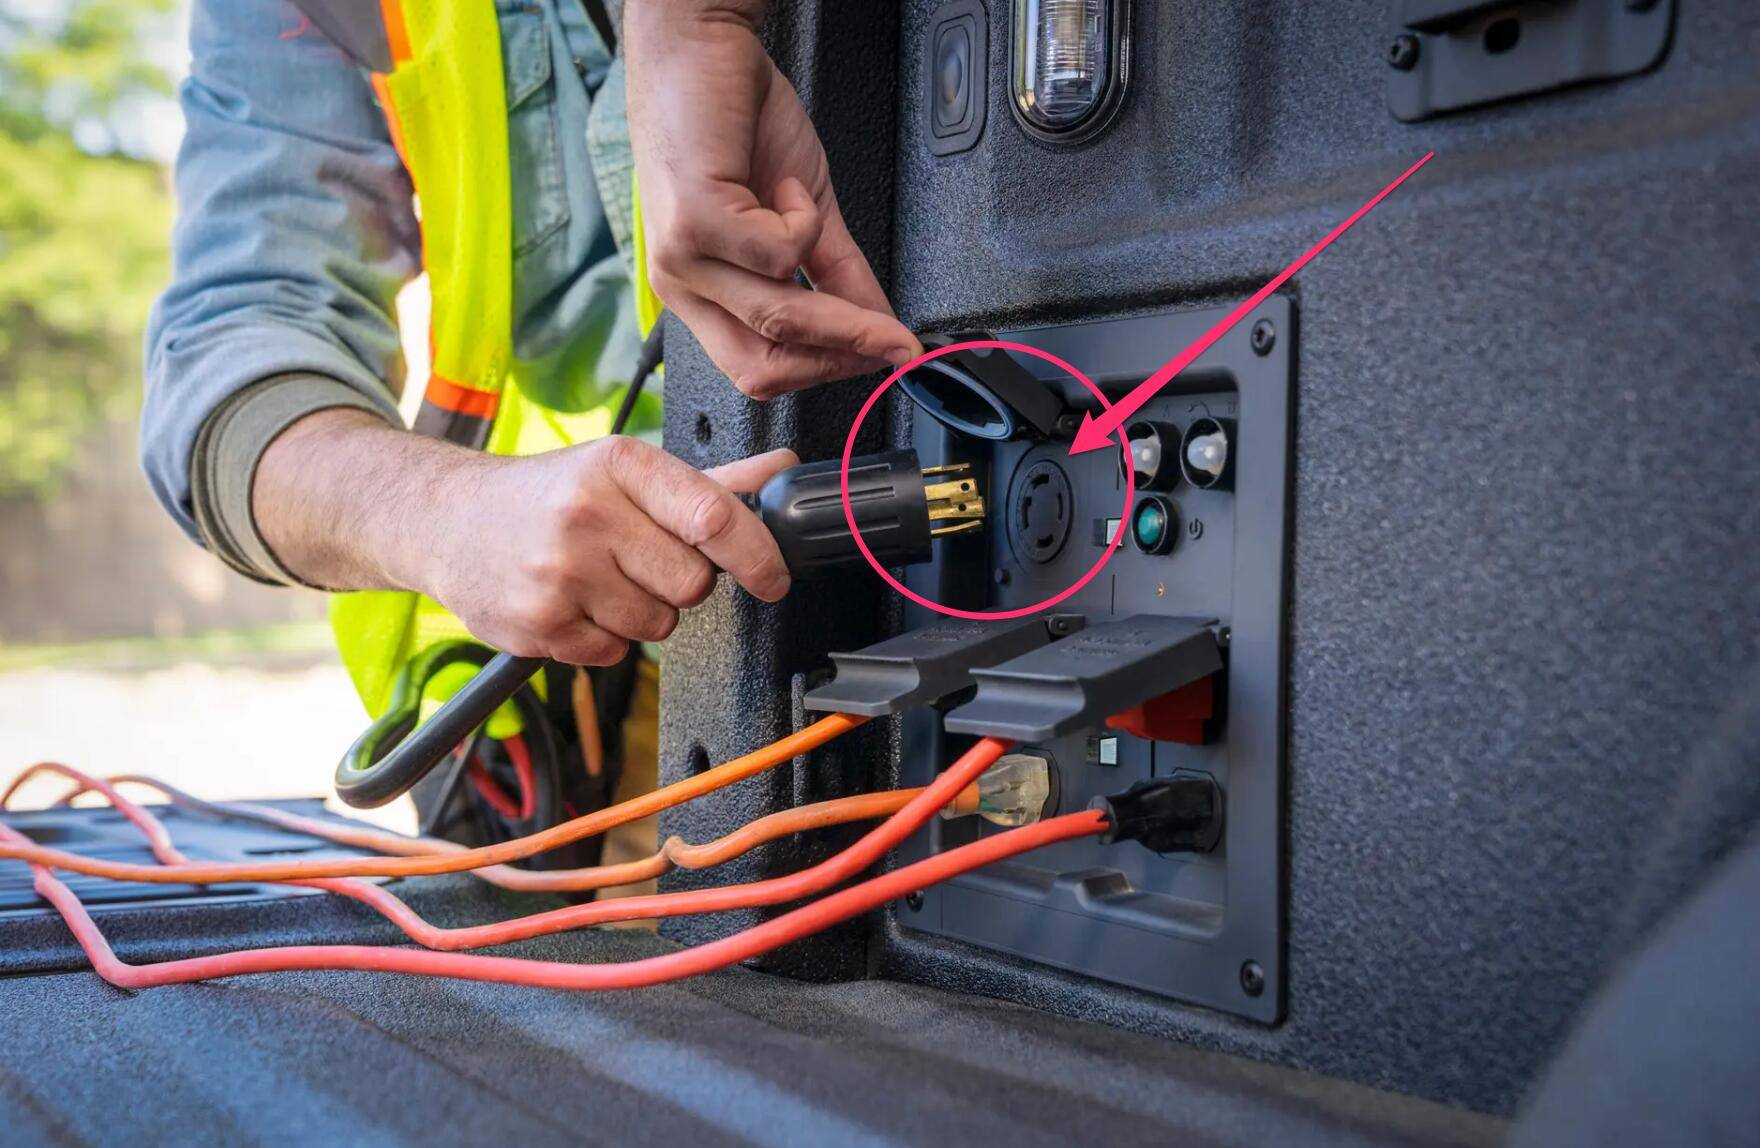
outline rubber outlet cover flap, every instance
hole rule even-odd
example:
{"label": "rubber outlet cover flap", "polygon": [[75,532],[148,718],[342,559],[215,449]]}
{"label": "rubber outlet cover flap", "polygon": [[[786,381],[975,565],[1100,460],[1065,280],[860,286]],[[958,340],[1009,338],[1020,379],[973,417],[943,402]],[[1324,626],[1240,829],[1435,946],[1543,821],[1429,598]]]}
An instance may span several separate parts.
{"label": "rubber outlet cover flap", "polygon": [[973,700],[949,713],[944,724],[949,733],[1004,737],[1019,741],[1043,741],[1085,728],[1101,726],[1108,717],[1218,671],[1223,662],[1210,619],[1139,615],[1087,627],[1072,637],[991,667],[971,671],[979,687]]}
{"label": "rubber outlet cover flap", "polygon": [[895,713],[911,705],[933,703],[973,684],[974,667],[1003,663],[1051,643],[1052,634],[1045,618],[1026,618],[994,623],[947,618],[923,628],[896,636],[856,652],[830,654],[838,672],[834,680],[807,693],[802,702],[807,709],[873,716]]}

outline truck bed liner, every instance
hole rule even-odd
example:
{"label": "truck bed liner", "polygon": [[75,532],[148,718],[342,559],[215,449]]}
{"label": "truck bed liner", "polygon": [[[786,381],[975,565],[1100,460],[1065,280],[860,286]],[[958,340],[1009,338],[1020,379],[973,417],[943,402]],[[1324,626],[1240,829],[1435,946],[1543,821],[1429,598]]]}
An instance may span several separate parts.
{"label": "truck bed liner", "polygon": [[[1292,1143],[1324,1145],[1487,1144],[1501,1139],[1502,1121],[1356,1085],[1045,1014],[1016,1005],[889,981],[812,985],[744,969],[634,993],[580,994],[357,973],[276,974],[125,994],[82,972],[11,978],[8,1034],[0,1053],[0,1114],[10,1143],[488,1143],[843,1144]],[[672,947],[652,934],[602,929],[500,950],[577,961],[627,960]]]}

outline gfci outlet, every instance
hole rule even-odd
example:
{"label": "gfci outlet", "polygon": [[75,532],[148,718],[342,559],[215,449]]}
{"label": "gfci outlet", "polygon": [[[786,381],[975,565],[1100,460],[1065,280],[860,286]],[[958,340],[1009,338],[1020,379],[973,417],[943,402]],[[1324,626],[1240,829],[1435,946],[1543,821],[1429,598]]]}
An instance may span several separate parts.
{"label": "gfci outlet", "polygon": [[[1047,599],[1079,580],[1114,538],[1121,546],[1097,576],[1054,608],[1125,641],[1165,617],[1209,628],[1223,648],[1223,669],[1200,684],[1203,719],[1148,730],[1141,724],[1083,729],[1017,747],[1052,762],[1058,813],[1071,813],[1150,778],[1194,777],[1215,782],[1225,810],[1220,838],[1208,852],[1160,855],[1134,843],[1065,842],[925,891],[898,910],[900,924],[1269,1023],[1280,1021],[1284,1006],[1282,851],[1285,602],[1295,315],[1290,299],[1274,296],[1244,318],[1125,425],[1137,490],[1126,505],[1122,449],[1070,454],[1067,440],[1029,436],[990,442],[917,414],[913,440],[924,465],[968,462],[991,497],[984,532],[945,541],[932,563],[909,570],[906,585],[931,600],[969,610],[1014,610]],[[1115,401],[1218,321],[1223,311],[1207,309],[997,333],[997,338],[1039,348],[1081,368]],[[921,785],[972,742],[945,729],[960,722],[920,706],[906,715],[902,784]],[[938,822],[904,850],[909,861],[998,830],[970,818]],[[1014,359],[1073,411],[1092,405],[1091,395],[1047,361],[1021,354]],[[1060,642],[1033,656],[1055,678]],[[906,630],[935,621],[927,609],[906,611]],[[1152,741],[1131,733],[1132,728],[1177,740]]]}

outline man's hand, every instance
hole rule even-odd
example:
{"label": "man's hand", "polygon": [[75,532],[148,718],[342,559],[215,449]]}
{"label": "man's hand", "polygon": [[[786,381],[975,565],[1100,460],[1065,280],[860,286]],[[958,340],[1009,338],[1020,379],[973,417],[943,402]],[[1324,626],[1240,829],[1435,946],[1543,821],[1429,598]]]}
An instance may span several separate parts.
{"label": "man's hand", "polygon": [[[720,369],[745,393],[757,399],[906,362],[922,352],[919,342],[896,319],[870,267],[846,227],[832,187],[825,152],[792,87],[771,62],[757,36],[762,0],[642,0],[625,8],[629,111],[650,277],[657,294],[692,330]],[[800,287],[793,276],[803,270],[815,291]]]}
{"label": "man's hand", "polygon": [[480,454],[398,430],[363,412],[339,409],[307,416],[277,439],[262,458],[253,492],[254,517],[281,563],[308,582],[342,588],[402,588],[423,591],[457,615],[478,639],[512,653],[592,666],[621,660],[630,641],[663,640],[675,629],[680,610],[699,604],[713,589],[719,567],[760,599],[778,600],[791,582],[774,538],[733,492],[756,489],[773,474],[799,460],[784,449],[704,472],[634,438],[616,437],[538,455],[517,458]]}
{"label": "man's hand", "polygon": [[676,628],[680,610],[700,604],[715,587],[717,566],[763,600],[776,601],[786,594],[791,581],[776,543],[761,521],[734,496],[733,490],[754,490],[777,471],[799,462],[792,451],[782,450],[702,473],[673,456],[633,438],[615,437],[544,454],[501,461],[454,518],[426,578],[430,594],[460,617],[472,632],[500,650],[598,666],[622,659],[629,641],[661,641]]}

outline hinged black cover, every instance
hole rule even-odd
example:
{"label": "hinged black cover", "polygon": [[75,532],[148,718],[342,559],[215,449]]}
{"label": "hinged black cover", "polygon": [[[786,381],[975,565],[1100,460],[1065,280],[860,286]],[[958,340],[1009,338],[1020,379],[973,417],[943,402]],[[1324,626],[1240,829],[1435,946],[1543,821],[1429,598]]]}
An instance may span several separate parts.
{"label": "hinged black cover", "polygon": [[802,704],[809,710],[877,716],[898,712],[908,706],[935,702],[973,684],[973,666],[1000,664],[1048,644],[1053,639],[1045,618],[1020,619],[1004,622],[981,622],[949,618],[852,653],[834,652],[830,655],[837,668],[836,679],[806,694]]}
{"label": "hinged black cover", "polygon": [[[1046,439],[1057,435],[1065,408],[1060,396],[1005,351],[992,348],[968,349],[956,351],[923,363],[900,377],[899,386],[924,413],[956,432],[989,441],[1005,441],[1018,438]],[[928,351],[961,343],[994,341],[995,336],[982,330],[947,334],[924,334],[921,341]]]}
{"label": "hinged black cover", "polygon": [[1141,615],[1089,627],[1053,647],[1039,649],[997,666],[971,672],[979,687],[974,700],[949,714],[944,727],[952,733],[1006,737],[1018,741],[1041,741],[1105,723],[1105,718],[1218,671],[1222,663],[1211,620]]}

